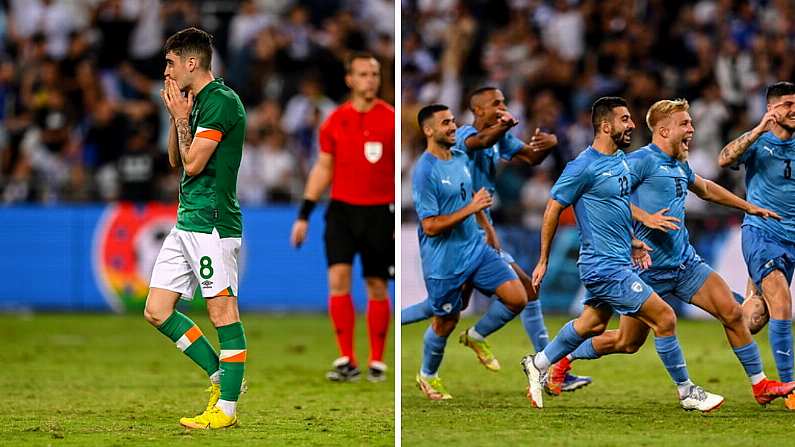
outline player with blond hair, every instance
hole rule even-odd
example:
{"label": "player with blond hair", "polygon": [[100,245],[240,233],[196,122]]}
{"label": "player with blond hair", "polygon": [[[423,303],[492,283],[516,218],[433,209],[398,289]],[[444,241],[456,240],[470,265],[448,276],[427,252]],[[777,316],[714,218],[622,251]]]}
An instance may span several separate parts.
{"label": "player with blond hair", "polygon": [[[738,209],[765,219],[778,219],[778,214],[754,205],[736,196],[724,188],[695,174],[687,162],[688,150],[695,131],[689,112],[688,102],[683,99],[657,101],[647,112],[646,122],[653,135],[651,144],[636,150],[627,156],[632,178],[632,193],[630,199],[636,237],[651,247],[651,265],[639,273],[640,278],[667,301],[675,298],[694,305],[708,312],[722,323],[728,340],[751,382],[754,396],[759,404],[765,405],[778,397],[788,396],[795,388],[795,382],[784,383],[768,380],[763,371],[759,350],[743,320],[741,307],[735,300],[727,283],[700,258],[690,243],[687,229],[682,223],[685,217],[685,200],[688,189],[704,200],[721,205]],[[614,353],[634,353],[643,345],[651,328],[637,318],[622,316],[618,328],[584,341],[569,357],[564,358],[551,368],[547,387],[556,394],[572,359],[592,359]],[[695,391],[692,383],[680,388],[680,396],[685,407],[685,399]],[[705,412],[711,407],[698,407]]]}

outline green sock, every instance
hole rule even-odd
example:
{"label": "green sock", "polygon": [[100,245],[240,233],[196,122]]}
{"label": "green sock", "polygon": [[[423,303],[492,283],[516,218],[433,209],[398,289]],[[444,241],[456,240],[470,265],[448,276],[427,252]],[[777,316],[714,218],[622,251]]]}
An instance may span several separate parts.
{"label": "green sock", "polygon": [[228,401],[237,401],[240,393],[240,389],[244,374],[246,357],[246,341],[243,326],[241,322],[237,322],[229,325],[223,326],[217,328],[220,344],[220,357],[221,381],[220,385],[221,389],[221,394],[220,399]]}
{"label": "green sock", "polygon": [[209,376],[219,370],[219,360],[218,356],[209,342],[195,323],[187,316],[175,310],[172,314],[158,329],[158,330],[175,342],[177,347],[199,366],[206,371]]}

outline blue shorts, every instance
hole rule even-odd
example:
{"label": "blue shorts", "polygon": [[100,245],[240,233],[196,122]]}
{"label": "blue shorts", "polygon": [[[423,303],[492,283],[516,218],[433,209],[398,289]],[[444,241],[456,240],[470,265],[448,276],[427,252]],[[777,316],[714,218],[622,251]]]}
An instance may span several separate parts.
{"label": "blue shorts", "polygon": [[608,305],[621,315],[631,315],[637,312],[643,304],[651,295],[654,291],[634,272],[628,268],[611,275],[594,281],[587,282],[583,281],[586,291],[582,304],[594,307],[601,307]]}
{"label": "blue shorts", "polygon": [[698,256],[697,256],[680,265],[678,268],[668,269],[651,269],[640,271],[639,276],[645,282],[659,295],[666,300],[673,297],[678,299],[686,303],[691,303],[693,295],[700,290],[707,278],[714,270]]}
{"label": "blue shorts", "polygon": [[795,267],[795,244],[775,239],[768,231],[752,226],[742,225],[742,249],[749,275],[757,287],[761,289],[761,281],[774,270],[779,270],[786,276],[787,282],[791,284]]}
{"label": "blue shorts", "polygon": [[510,265],[516,262],[512,255],[505,251],[500,249],[499,253],[500,257],[508,264]]}
{"label": "blue shorts", "polygon": [[425,282],[430,304],[434,315],[439,316],[444,316],[460,312],[462,305],[462,298],[461,289],[464,283],[468,282],[485,295],[492,295],[499,286],[508,281],[518,279],[517,275],[492,247],[486,247],[479,258],[469,270],[454,278],[440,279],[425,278]]}

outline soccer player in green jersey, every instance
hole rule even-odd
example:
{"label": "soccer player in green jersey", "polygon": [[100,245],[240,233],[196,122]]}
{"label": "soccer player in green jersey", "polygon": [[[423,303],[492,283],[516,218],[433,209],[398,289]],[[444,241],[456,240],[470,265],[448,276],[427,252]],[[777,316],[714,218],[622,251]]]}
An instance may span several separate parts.
{"label": "soccer player in green jersey", "polygon": [[[154,266],[144,314],[147,321],[176,343],[177,347],[208,374],[210,381],[210,399],[205,411],[196,417],[182,418],[180,424],[189,428],[223,428],[237,424],[236,404],[242,388],[246,353],[246,341],[237,306],[238,280],[238,263],[242,232],[242,217],[236,193],[236,184],[246,126],[246,114],[237,94],[210,73],[212,37],[205,32],[195,28],[187,28],[171,36],[166,42],[164,50],[166,61],[164,88],[161,92],[162,99],[171,116],[171,124],[168,147],[169,161],[172,167],[182,166],[177,223],[165,240]],[[175,309],[179,298],[191,299],[197,286],[206,300],[209,317],[218,332],[221,353],[216,352],[199,328],[190,318]]]}

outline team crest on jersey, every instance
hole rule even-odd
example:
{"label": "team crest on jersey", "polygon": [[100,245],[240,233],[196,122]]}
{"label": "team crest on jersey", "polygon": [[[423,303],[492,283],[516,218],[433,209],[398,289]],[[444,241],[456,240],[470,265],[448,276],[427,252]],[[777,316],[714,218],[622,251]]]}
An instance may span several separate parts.
{"label": "team crest on jersey", "polygon": [[364,143],[364,151],[365,157],[370,163],[374,164],[378,162],[381,158],[383,154],[383,146],[381,142],[373,142],[369,141]]}

